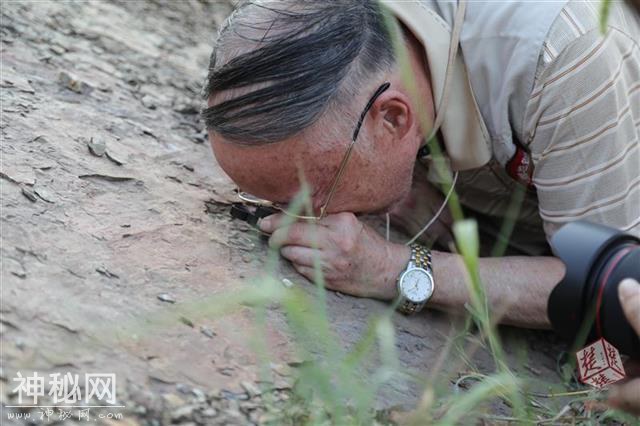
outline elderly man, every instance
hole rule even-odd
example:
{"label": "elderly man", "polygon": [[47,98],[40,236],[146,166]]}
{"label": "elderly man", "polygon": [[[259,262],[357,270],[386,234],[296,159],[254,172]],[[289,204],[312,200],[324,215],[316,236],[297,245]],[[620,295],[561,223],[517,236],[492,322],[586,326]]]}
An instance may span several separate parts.
{"label": "elderly man", "polygon": [[[320,259],[328,288],[358,296],[390,300],[400,297],[404,312],[418,311],[423,305],[449,311],[461,311],[468,300],[466,276],[455,253],[389,242],[359,220],[357,214],[391,212],[401,226],[412,232],[419,230],[443,201],[438,173],[434,173],[431,137],[441,149],[455,174],[455,188],[467,216],[478,219],[483,240],[494,243],[516,188],[526,189],[507,257],[481,257],[479,268],[491,307],[504,311],[504,323],[535,328],[549,327],[546,308],[549,293],[563,276],[563,265],[550,254],[547,239],[565,222],[581,219],[616,227],[636,235],[640,234],[640,23],[635,13],[614,1],[605,35],[600,30],[597,6],[583,1],[540,3],[419,1],[407,2],[357,0],[336,2],[287,0],[243,5],[231,16],[221,31],[211,58],[207,87],[208,107],[203,114],[217,161],[243,192],[284,205],[299,192],[301,172],[310,186],[314,214],[319,217],[313,224],[301,219],[285,230],[280,213],[261,220],[260,228],[271,235],[270,240],[304,277],[313,278],[314,257]],[[445,213],[423,241],[446,249],[451,216]]]}

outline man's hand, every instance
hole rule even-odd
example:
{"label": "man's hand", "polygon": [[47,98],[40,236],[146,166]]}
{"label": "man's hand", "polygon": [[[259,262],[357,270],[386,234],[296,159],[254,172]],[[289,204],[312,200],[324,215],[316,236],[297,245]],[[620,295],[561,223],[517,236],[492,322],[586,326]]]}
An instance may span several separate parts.
{"label": "man's hand", "polygon": [[[612,388],[609,397],[609,404],[614,407],[631,413],[640,416],[640,376]],[[619,296],[624,313],[635,332],[640,336],[640,285],[637,281],[630,279],[625,279],[619,286],[618,290]]]}
{"label": "man's hand", "polygon": [[355,296],[391,300],[396,297],[396,278],[405,267],[410,258],[410,248],[404,245],[387,242],[374,230],[360,221],[351,213],[340,213],[328,216],[314,223],[299,221],[287,226],[282,225],[288,223],[284,214],[280,213],[264,218],[258,223],[262,232],[271,233],[268,245],[279,250],[282,256],[291,261],[297,271],[310,280],[314,281],[314,258],[319,260],[327,288]]}

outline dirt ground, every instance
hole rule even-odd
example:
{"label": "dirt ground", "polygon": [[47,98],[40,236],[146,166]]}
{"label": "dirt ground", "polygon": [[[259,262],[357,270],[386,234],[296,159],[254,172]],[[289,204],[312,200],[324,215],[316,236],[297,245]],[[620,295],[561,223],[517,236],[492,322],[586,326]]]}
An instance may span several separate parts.
{"label": "dirt ground", "polygon": [[[173,1],[80,2],[46,1],[7,1],[2,3],[2,39],[1,250],[1,324],[3,425],[15,396],[11,394],[17,372],[117,373],[118,399],[126,418],[119,424],[246,424],[263,422],[257,381],[258,363],[246,340],[252,319],[247,310],[225,318],[186,318],[181,323],[145,328],[133,334],[123,325],[147,320],[164,310],[237,288],[262,268],[266,245],[248,235],[246,228],[227,217],[233,187],[216,164],[197,115],[203,103],[200,94],[216,29],[231,9],[227,2]],[[397,343],[402,365],[414,371],[428,372],[445,341],[452,319],[442,314],[427,312],[414,317],[395,316]],[[557,382],[556,357],[562,347],[550,334],[505,329],[505,346],[517,371]],[[328,298],[330,319],[347,348],[361,336],[368,317],[384,308],[382,303],[330,293]],[[289,364],[301,361],[293,353],[281,311],[269,310],[269,340],[275,355],[270,367],[277,372],[277,397],[286,399],[291,375]],[[420,397],[419,389],[399,382],[389,386],[377,402],[381,408],[400,404],[410,408]],[[514,338],[527,335],[528,361],[515,362]],[[278,271],[311,292],[312,286],[298,277],[284,261]],[[492,371],[490,356],[480,350],[474,357],[478,370]],[[110,333],[118,338],[102,339]]]}

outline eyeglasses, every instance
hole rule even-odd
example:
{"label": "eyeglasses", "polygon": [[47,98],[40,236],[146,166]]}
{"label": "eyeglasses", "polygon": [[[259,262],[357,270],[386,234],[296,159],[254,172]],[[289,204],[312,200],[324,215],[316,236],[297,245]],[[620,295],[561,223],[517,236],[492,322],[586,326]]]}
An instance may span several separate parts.
{"label": "eyeglasses", "polygon": [[376,91],[369,100],[361,114],[352,135],[352,139],[342,160],[337,173],[332,182],[330,188],[328,195],[320,210],[320,216],[309,216],[297,215],[287,210],[287,207],[277,203],[262,199],[238,190],[237,195],[243,203],[265,209],[271,209],[275,211],[281,211],[288,215],[299,219],[308,220],[320,220],[326,216],[327,209],[335,193],[341,178],[344,173],[362,125],[367,114],[378,97],[390,87],[390,83],[385,81]]}

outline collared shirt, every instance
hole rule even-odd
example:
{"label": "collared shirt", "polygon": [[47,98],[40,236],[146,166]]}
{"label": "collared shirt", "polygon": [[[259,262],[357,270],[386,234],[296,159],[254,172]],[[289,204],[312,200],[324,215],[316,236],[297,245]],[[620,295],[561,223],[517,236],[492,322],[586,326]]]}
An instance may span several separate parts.
{"label": "collared shirt", "polygon": [[599,3],[571,1],[562,11],[551,30],[540,56],[535,85],[530,95],[524,119],[524,126],[529,136],[526,142],[535,166],[533,181],[536,188],[540,214],[547,234],[553,234],[565,221],[584,220],[605,224],[640,236],[640,17],[623,2],[612,2],[606,35],[599,31]]}
{"label": "collared shirt", "polygon": [[[612,2],[606,35],[601,33],[599,27],[599,4],[574,0],[567,2],[553,22],[538,56],[535,80],[521,111],[515,111],[510,120],[519,143],[532,165],[532,186],[527,192],[519,210],[517,227],[511,238],[512,252],[531,254],[544,254],[548,252],[548,238],[564,223],[576,220],[585,220],[614,227],[640,236],[640,47],[640,18],[622,2]],[[461,172],[456,189],[468,215],[478,217],[484,238],[496,239],[518,183],[507,171],[503,162],[497,160],[502,154],[494,145],[491,160],[483,166]],[[459,79],[451,83],[465,87],[469,82]],[[458,123],[465,123],[469,116],[457,115]],[[465,102],[462,98],[452,96],[450,103]],[[443,138],[449,137],[443,128]],[[432,60],[446,61],[446,57]],[[426,34],[429,28],[421,28]]]}

